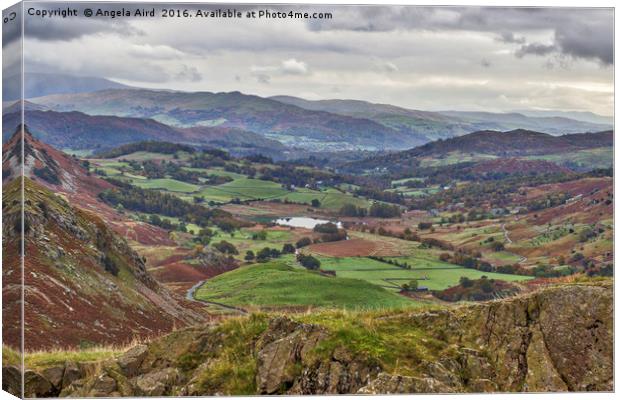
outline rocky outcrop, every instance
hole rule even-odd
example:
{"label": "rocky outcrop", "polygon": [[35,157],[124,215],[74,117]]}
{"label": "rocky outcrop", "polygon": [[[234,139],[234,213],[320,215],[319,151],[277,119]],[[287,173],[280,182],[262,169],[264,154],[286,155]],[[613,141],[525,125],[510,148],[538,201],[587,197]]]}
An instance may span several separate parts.
{"label": "rocky outcrop", "polygon": [[[53,397],[62,395],[63,389],[71,388],[74,382],[96,373],[101,363],[93,362],[77,362],[68,361],[64,363],[48,367],[38,371],[27,369],[23,373],[24,383],[24,396],[29,398],[40,397]],[[3,376],[3,389],[17,396],[21,393],[21,370],[13,365],[3,366],[2,372]]]}
{"label": "rocky outcrop", "polygon": [[298,394],[353,393],[369,381],[371,375],[376,374],[379,370],[366,360],[356,359],[347,348],[338,347],[319,357],[315,352],[320,343],[329,336],[329,332],[321,326],[310,324],[299,324],[287,318],[278,318],[271,321],[269,327],[257,343],[257,369],[256,380],[257,392],[261,394],[276,394],[281,393]]}
{"label": "rocky outcrop", "polygon": [[437,338],[458,346],[465,344],[474,346],[482,352],[480,356],[467,355],[466,359],[476,363],[485,358],[492,368],[472,369],[465,365],[464,371],[468,371],[466,381],[473,379],[488,379],[495,383],[499,391],[530,391],[535,392],[568,390],[572,391],[613,390],[613,299],[611,285],[592,286],[588,285],[573,285],[546,289],[530,295],[463,308],[452,312],[426,313],[413,316],[412,324],[422,327],[434,327],[430,332]]}
{"label": "rocky outcrop", "polygon": [[[613,391],[612,284],[555,286],[511,299],[449,309],[411,314],[399,313],[381,317],[380,325],[397,328],[400,334],[424,332],[419,341],[433,343],[436,354],[406,360],[406,364],[393,363],[391,354],[372,355],[351,341],[336,340],[348,327],[334,329],[332,324],[306,323],[283,317],[255,316],[181,330],[148,344],[135,347],[119,357],[106,361],[89,371],[66,364],[63,371],[50,369],[42,372],[28,372],[27,390],[36,395],[43,393],[85,397],[108,396],[218,395],[225,394],[323,394],[354,393],[358,394],[583,391]],[[372,340],[388,341],[376,331]]]}

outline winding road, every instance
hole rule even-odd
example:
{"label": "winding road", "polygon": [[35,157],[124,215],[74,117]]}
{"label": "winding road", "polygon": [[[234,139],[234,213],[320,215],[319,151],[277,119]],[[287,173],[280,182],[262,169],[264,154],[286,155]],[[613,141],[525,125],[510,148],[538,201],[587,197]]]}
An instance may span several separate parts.
{"label": "winding road", "polygon": [[[501,228],[503,232],[507,244],[513,244],[513,242],[510,238],[507,230],[505,226],[506,226],[506,223],[502,223]],[[519,261],[517,262],[522,263],[523,263],[527,261],[527,257],[511,252],[513,254],[520,257]]]}
{"label": "winding road", "polygon": [[202,280],[197,283],[188,290],[186,294],[186,299],[191,301],[198,302],[210,305],[212,305],[232,311],[245,315],[248,314],[248,311],[242,308],[224,304],[222,303],[204,300],[195,298],[195,293],[207,280]]}

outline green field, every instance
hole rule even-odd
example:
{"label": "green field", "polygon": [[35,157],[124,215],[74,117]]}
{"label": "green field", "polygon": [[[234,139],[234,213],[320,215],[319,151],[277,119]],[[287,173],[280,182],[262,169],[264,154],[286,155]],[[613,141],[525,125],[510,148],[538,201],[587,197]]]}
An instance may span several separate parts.
{"label": "green field", "polygon": [[234,306],[285,307],[290,306],[361,309],[395,308],[414,307],[420,303],[416,302],[359,279],[346,279],[338,277],[328,277],[298,268],[291,267],[282,262],[277,261],[261,264],[256,264],[236,269],[209,280],[196,292],[196,299],[210,301]]}
{"label": "green field", "polygon": [[[174,158],[174,154],[166,154],[158,153],[143,151],[139,151],[130,154],[124,155],[118,157],[119,160],[149,161],[150,160],[166,160],[168,161]],[[185,152],[180,151],[175,154],[180,159],[188,159],[189,154]]]}
{"label": "green field", "polygon": [[246,178],[246,176],[238,173],[227,171],[217,168],[201,168],[183,167],[182,169],[192,172],[198,173],[198,176],[203,176],[212,175],[229,177],[233,179],[237,179]]}
{"label": "green field", "polygon": [[464,162],[477,161],[490,160],[498,158],[498,157],[494,155],[475,153],[463,153],[458,151],[449,153],[441,157],[431,158],[424,158],[419,161],[421,161],[420,166],[423,167],[437,167],[442,166],[451,165]]}
{"label": "green field", "polygon": [[411,280],[419,280],[419,285],[427,287],[431,290],[442,290],[458,284],[460,278],[464,276],[473,279],[478,279],[484,275],[491,279],[499,279],[507,281],[515,281],[531,279],[531,277],[515,275],[493,273],[464,268],[456,265],[419,257],[390,257],[402,263],[406,262],[412,266],[411,270],[404,269],[396,266],[362,257],[352,257],[338,258],[320,257],[321,269],[336,271],[338,277],[358,279],[395,291],[399,291],[402,284],[407,283]]}
{"label": "green field", "polygon": [[240,200],[267,199],[274,198],[282,195],[288,193],[287,189],[282,188],[280,184],[274,182],[248,178],[241,178],[221,185],[206,187],[196,194],[203,197],[207,201],[222,202],[220,203],[229,202],[236,198]]}
{"label": "green field", "polygon": [[570,153],[554,154],[539,156],[529,156],[528,159],[537,160],[544,160],[556,163],[561,165],[574,166],[588,170],[595,168],[607,168],[613,165],[613,147],[605,147],[601,148],[587,149],[576,151]]}
{"label": "green field", "polygon": [[189,193],[193,193],[199,190],[200,186],[172,179],[164,178],[160,179],[136,179],[132,180],[132,184],[141,188],[145,189],[149,189],[166,190],[172,192]]}
{"label": "green field", "polygon": [[[188,183],[169,178],[149,179],[143,176],[121,171],[130,167],[126,161],[112,160],[92,160],[94,168],[104,171],[106,175],[124,179],[141,188],[169,191],[175,193],[187,201],[193,201],[193,196],[201,196],[206,202],[227,203],[237,199],[242,201],[255,200],[271,200],[276,199],[303,204],[310,204],[315,199],[319,200],[323,209],[338,210],[345,204],[350,203],[360,207],[370,207],[369,201],[352,195],[334,188],[328,188],[321,190],[314,190],[306,188],[299,188],[292,191],[282,187],[282,185],[276,182],[250,178],[238,173],[226,171],[221,167],[207,168],[182,167],[183,169],[194,173],[200,178],[205,178],[210,175],[222,176],[232,178],[233,181],[218,185],[207,186]],[[127,159],[138,160],[145,160],[155,153],[137,152],[128,155]]]}
{"label": "green field", "polygon": [[315,199],[320,200],[320,208],[332,209],[336,210],[341,208],[345,204],[349,203],[361,207],[369,207],[369,202],[363,198],[355,197],[350,194],[344,193],[332,188],[321,191],[303,188],[295,190],[294,192],[289,192],[282,196],[278,197],[279,199],[297,203],[311,204],[312,200]]}

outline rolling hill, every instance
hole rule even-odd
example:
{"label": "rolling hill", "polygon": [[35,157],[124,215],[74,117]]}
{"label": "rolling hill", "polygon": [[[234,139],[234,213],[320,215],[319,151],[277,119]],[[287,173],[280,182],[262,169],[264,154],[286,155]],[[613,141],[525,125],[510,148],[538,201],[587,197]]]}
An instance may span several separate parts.
{"label": "rolling hill", "polygon": [[57,94],[29,99],[35,104],[57,111],[77,111],[92,115],[107,115],[121,117],[150,118],[175,128],[206,127],[233,128],[256,133],[290,146],[319,151],[348,150],[402,150],[440,139],[446,139],[476,131],[524,129],[547,132],[553,135],[572,133],[600,131],[611,128],[606,124],[599,124],[562,117],[532,117],[517,113],[501,114],[473,112],[432,112],[407,109],[386,104],[378,104],[354,100],[333,100],[311,101],[289,96],[278,96],[267,98],[235,92],[222,93],[202,92],[183,92],[124,88],[102,90],[94,92]]}
{"label": "rolling hill", "polygon": [[346,164],[345,169],[354,170],[380,168],[390,169],[406,165],[417,166],[422,158],[444,158],[454,153],[503,157],[519,157],[561,154],[596,148],[609,147],[613,146],[613,131],[555,136],[539,132],[519,129],[507,132],[491,131],[480,131],[454,138],[432,142],[409,150],[368,158],[364,160]]}
{"label": "rolling hill", "polygon": [[489,127],[484,129],[508,130],[521,129],[547,132],[553,135],[560,135],[584,132],[593,132],[611,129],[612,124],[606,123],[596,123],[569,118],[562,116],[530,116],[519,113],[501,113],[479,112],[445,111],[439,112],[444,115],[458,118],[469,122],[473,124],[495,124],[497,128]]}
{"label": "rolling hill", "polygon": [[387,104],[378,104],[356,100],[325,100],[311,101],[291,96],[275,96],[271,99],[310,110],[321,111],[361,118],[367,118],[394,129],[429,141],[457,136],[480,130],[499,130],[504,131],[516,129],[525,129],[541,131],[556,135],[571,133],[600,131],[610,129],[612,124],[608,120],[601,117],[597,119],[595,114],[582,116],[576,114],[579,118],[569,118],[564,115],[559,116],[541,115],[526,115],[522,113],[459,112],[453,111],[432,112],[407,109]]}
{"label": "rolling hill", "polygon": [[[255,133],[234,128],[216,127],[175,128],[147,118],[138,118],[107,116],[94,116],[75,111],[65,112],[30,110],[25,112],[25,123],[34,136],[57,148],[79,150],[95,150],[108,149],[123,144],[148,140],[152,140],[219,147],[240,155],[258,153],[269,155],[282,155],[287,148],[279,142]],[[20,124],[21,116],[19,111],[4,115],[3,141],[7,140],[13,132],[13,128]]]}
{"label": "rolling hill", "polygon": [[[70,93],[89,92],[107,89],[111,89],[128,88],[129,86],[103,78],[50,73],[43,73],[27,72],[24,77],[24,92],[25,98],[39,97],[53,94]],[[12,76],[4,79],[5,84],[3,87],[3,101],[17,100],[21,98],[21,76]]]}
{"label": "rolling hill", "polygon": [[426,141],[410,134],[401,132],[365,118],[357,118],[320,111],[314,111],[252,95],[246,95],[239,92],[221,93],[199,92],[180,92],[134,89],[119,89],[87,93],[54,95],[30,99],[36,103],[57,111],[78,111],[93,115],[112,115],[126,117],[152,118],[168,125],[179,127],[202,126],[217,126],[241,129],[261,134],[280,141],[285,144],[290,143],[300,147],[315,148],[319,145],[333,146],[337,148],[400,149],[418,145]]}

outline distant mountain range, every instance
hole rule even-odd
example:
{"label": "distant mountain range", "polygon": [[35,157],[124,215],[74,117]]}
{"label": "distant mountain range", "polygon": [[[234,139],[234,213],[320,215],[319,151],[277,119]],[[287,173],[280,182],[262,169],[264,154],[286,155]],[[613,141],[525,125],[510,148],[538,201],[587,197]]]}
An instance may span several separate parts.
{"label": "distant mountain range", "polygon": [[[151,119],[108,116],[92,116],[77,111],[63,112],[32,110],[24,112],[26,125],[35,137],[57,148],[63,149],[70,148],[76,150],[98,150],[111,148],[123,144],[147,140],[168,141],[204,146],[223,148],[234,154],[244,155],[248,154],[281,155],[287,148],[279,142],[255,133],[234,128],[212,127],[174,128]],[[14,112],[3,115],[3,142],[7,141],[21,121],[21,112]]]}
{"label": "distant mountain range", "polygon": [[529,117],[519,113],[501,114],[448,111],[444,113],[410,110],[390,105],[351,100],[334,100],[312,101],[286,96],[267,98],[235,92],[225,93],[197,92],[181,92],[139,89],[109,89],[95,92],[58,94],[29,99],[36,105],[57,111],[78,111],[92,115],[110,115],[123,117],[150,118],[179,129],[195,126],[233,128],[255,133],[289,146],[315,151],[358,150],[402,150],[415,147],[442,138],[449,138],[481,130],[510,130],[518,128],[540,131],[556,135],[570,133],[600,131],[610,129],[609,125],[574,120],[562,117]]}
{"label": "distant mountain range", "polygon": [[35,103],[45,106],[56,111],[78,111],[93,115],[112,115],[128,117],[151,118],[174,127],[207,126],[216,126],[241,129],[257,133],[287,144],[308,148],[315,148],[319,146],[332,146],[338,150],[344,146],[377,149],[389,148],[398,149],[413,147],[427,141],[417,136],[397,131],[368,119],[351,117],[327,112],[308,110],[269,99],[237,92],[223,93],[196,92],[192,93],[135,89],[121,89],[86,93],[53,95],[31,99]]}
{"label": "distant mountain range", "polygon": [[478,112],[446,111],[441,111],[443,115],[459,118],[477,124],[496,124],[497,128],[483,128],[487,130],[490,129],[506,131],[506,130],[523,129],[539,131],[555,135],[559,135],[584,132],[594,132],[611,129],[611,124],[592,123],[564,117],[552,116],[531,117],[520,113],[500,113]]}
{"label": "distant mountain range", "polygon": [[533,117],[560,117],[598,124],[602,124],[613,125],[614,120],[613,116],[609,116],[599,115],[591,112],[575,111],[555,111],[547,110],[549,111],[541,110],[517,110],[514,112]]}
{"label": "distant mountain range", "polygon": [[[480,130],[501,130],[526,129],[542,131],[554,135],[573,133],[598,131],[610,129],[613,122],[609,121],[604,117],[591,113],[575,113],[564,116],[538,115],[534,112],[529,116],[522,113],[499,113],[450,111],[432,112],[407,109],[385,104],[378,104],[355,100],[324,100],[312,101],[290,96],[276,96],[271,98],[278,101],[311,110],[329,112],[344,115],[367,118],[399,131],[414,133],[429,141],[457,136]],[[566,117],[573,114],[584,119]]]}
{"label": "distant mountain range", "polygon": [[[96,91],[106,89],[111,89],[128,88],[128,86],[103,78],[46,73],[39,73],[27,72],[24,78],[24,88],[25,98],[30,98],[44,96],[52,94],[75,93]],[[17,75],[3,77],[3,102],[21,99],[21,76]]]}

